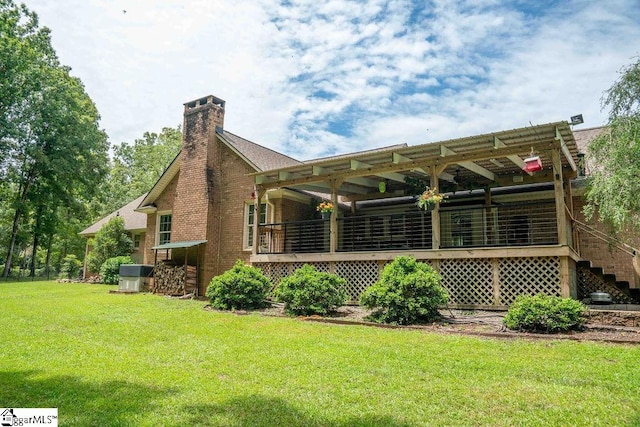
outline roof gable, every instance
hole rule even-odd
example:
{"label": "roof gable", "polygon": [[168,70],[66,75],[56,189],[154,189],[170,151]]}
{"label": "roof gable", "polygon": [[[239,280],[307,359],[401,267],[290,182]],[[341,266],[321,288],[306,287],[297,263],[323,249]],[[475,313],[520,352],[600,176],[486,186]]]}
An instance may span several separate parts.
{"label": "roof gable", "polygon": [[87,236],[96,234],[102,227],[105,224],[112,218],[118,216],[122,217],[124,220],[124,228],[128,231],[146,229],[146,225],[147,215],[143,213],[137,212],[135,210],[148,193],[146,193],[113,212],[94,223],[78,234]]}
{"label": "roof gable", "polygon": [[[302,162],[280,153],[252,142],[220,128],[216,128],[216,135],[220,141],[228,147],[249,165],[258,172],[265,170],[301,165]],[[166,187],[177,174],[181,166],[181,153],[179,153],[151,189],[144,199],[142,199],[137,208],[143,208],[154,202],[162,193]]]}

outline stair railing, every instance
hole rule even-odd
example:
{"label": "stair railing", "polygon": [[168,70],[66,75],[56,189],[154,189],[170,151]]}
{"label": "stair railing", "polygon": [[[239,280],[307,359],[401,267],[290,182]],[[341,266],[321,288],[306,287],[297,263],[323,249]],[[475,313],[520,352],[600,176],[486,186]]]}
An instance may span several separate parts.
{"label": "stair railing", "polygon": [[634,271],[634,277],[635,287],[640,287],[640,250],[637,249],[621,241],[574,218],[571,219],[574,225],[574,230],[585,232],[598,239],[605,242],[609,245],[618,249],[632,257],[632,263]]}

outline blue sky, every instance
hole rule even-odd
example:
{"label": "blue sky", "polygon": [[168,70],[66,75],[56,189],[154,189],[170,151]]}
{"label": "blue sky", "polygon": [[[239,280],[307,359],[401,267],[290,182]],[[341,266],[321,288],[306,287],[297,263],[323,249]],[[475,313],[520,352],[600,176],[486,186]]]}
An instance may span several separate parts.
{"label": "blue sky", "polygon": [[72,73],[81,78],[103,117],[101,123],[114,143],[140,138],[145,131],[158,132],[165,126],[174,126],[182,122],[182,103],[211,94],[226,100],[225,129],[301,160],[401,143],[417,144],[561,120],[582,112],[586,127],[599,126],[606,121],[606,112],[600,112],[600,96],[616,80],[619,69],[640,54],[640,5],[637,0],[579,1],[470,0],[466,1],[339,1],[273,1],[269,0],[237,2],[218,0],[164,1],[141,0],[27,0],[26,5],[40,15],[40,24],[51,28],[53,44],[62,62],[72,67]]}

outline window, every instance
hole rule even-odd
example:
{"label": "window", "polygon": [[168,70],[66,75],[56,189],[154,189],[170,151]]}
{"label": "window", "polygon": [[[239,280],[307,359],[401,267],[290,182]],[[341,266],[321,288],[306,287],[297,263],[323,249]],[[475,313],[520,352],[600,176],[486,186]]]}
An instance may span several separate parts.
{"label": "window", "polygon": [[[255,207],[254,203],[248,203],[246,206],[245,237],[246,247],[248,248],[253,246],[253,228],[255,224]],[[262,203],[260,209],[260,219],[259,224],[263,224],[266,223],[267,213],[267,205],[264,203]]]}
{"label": "window", "polygon": [[165,244],[170,242],[171,237],[171,233],[172,213],[164,214],[159,216],[158,235],[158,244],[160,245]]}
{"label": "window", "polygon": [[133,237],[133,244],[135,249],[137,249],[140,247],[141,235],[142,234],[134,234]]}

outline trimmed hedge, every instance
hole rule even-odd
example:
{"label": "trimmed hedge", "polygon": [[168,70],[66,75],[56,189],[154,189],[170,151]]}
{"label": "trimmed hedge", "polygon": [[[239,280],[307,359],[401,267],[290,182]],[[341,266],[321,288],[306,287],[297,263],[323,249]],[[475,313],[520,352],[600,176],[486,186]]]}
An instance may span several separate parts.
{"label": "trimmed hedge", "polygon": [[516,298],[515,302],[511,305],[504,319],[504,325],[510,329],[528,332],[556,333],[582,329],[584,323],[584,319],[583,315],[587,308],[580,302],[572,299],[539,294],[534,296],[528,296],[522,295]]}
{"label": "trimmed hedge", "polygon": [[447,303],[447,295],[445,289],[441,285],[441,276],[426,263],[418,262],[413,257],[405,256],[400,256],[384,267],[379,281],[364,291],[360,300],[361,304],[368,308],[377,309],[368,317],[375,322],[399,324],[403,325],[421,322],[429,322],[439,317],[438,307]]}
{"label": "trimmed hedge", "polygon": [[239,259],[233,267],[222,274],[213,278],[210,283],[207,289],[206,295],[209,299],[212,307],[223,310],[246,309],[255,309],[265,306],[265,300],[272,285],[269,279],[264,275],[260,269],[247,265]]}
{"label": "trimmed hedge", "polygon": [[325,315],[345,303],[347,298],[346,287],[346,281],[334,274],[317,271],[312,265],[305,265],[295,271],[293,275],[283,278],[275,290],[274,295],[278,301],[285,303],[285,311],[291,315]]}

